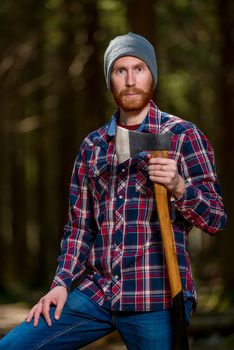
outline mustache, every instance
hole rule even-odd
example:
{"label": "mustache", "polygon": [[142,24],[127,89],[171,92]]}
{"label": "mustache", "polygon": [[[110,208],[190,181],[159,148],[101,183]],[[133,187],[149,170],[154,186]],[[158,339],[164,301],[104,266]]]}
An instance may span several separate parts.
{"label": "mustache", "polygon": [[134,87],[130,88],[126,88],[121,90],[119,94],[120,98],[121,97],[125,95],[132,94],[140,94],[145,95],[145,91],[141,89]]}

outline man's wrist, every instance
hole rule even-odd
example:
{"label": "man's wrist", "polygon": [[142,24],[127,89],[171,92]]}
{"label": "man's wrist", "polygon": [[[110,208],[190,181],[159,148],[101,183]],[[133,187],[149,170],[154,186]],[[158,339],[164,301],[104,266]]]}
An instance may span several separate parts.
{"label": "man's wrist", "polygon": [[179,179],[178,184],[175,191],[172,192],[173,196],[176,200],[180,199],[183,195],[185,191],[185,183],[183,178],[179,175]]}

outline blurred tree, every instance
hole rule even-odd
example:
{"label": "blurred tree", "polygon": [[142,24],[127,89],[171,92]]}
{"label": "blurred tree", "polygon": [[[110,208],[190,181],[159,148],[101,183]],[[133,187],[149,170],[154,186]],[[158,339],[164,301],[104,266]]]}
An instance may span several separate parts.
{"label": "blurred tree", "polygon": [[[24,81],[24,71],[32,52],[33,42],[27,32],[28,17],[27,4],[23,3],[21,8],[17,3],[10,3],[4,2],[2,10],[2,14],[7,15],[7,19],[1,27],[8,34],[6,40],[2,39],[2,48],[1,61],[3,89],[3,104],[2,117],[4,121],[4,130],[6,133],[4,139],[6,142],[3,148],[3,157],[6,161],[4,168],[5,177],[3,199],[5,206],[2,213],[6,213],[11,221],[5,220],[6,226],[4,225],[1,229],[4,238],[8,235],[7,242],[7,252],[3,275],[7,279],[13,279],[18,280],[20,275],[23,281],[27,279],[27,267],[26,220],[26,209],[25,192],[26,188],[25,179],[25,169],[24,156],[25,150],[24,137],[17,131],[24,113],[25,106],[21,94],[21,85]],[[9,202],[5,202],[5,198],[9,198]],[[22,276],[21,274],[22,270],[26,273]],[[26,11],[22,11],[22,6]],[[22,19],[24,24],[22,26]]]}
{"label": "blurred tree", "polygon": [[[50,83],[50,79],[46,69],[46,35],[44,27],[47,16],[46,11],[47,0],[40,0],[36,2],[30,1],[30,7],[27,12],[31,13],[29,30],[30,36],[34,37],[35,45],[32,57],[26,70],[25,74],[27,82],[22,88],[27,109],[25,113],[28,121],[34,121],[35,125],[26,134],[27,141],[30,146],[27,150],[27,154],[36,165],[37,174],[32,187],[27,186],[28,200],[28,213],[30,213],[30,219],[28,219],[28,237],[27,242],[30,248],[29,255],[29,260],[31,264],[31,275],[28,284],[34,288],[43,286],[48,283],[48,277],[50,270],[48,272],[48,266],[53,266],[52,259],[53,255],[53,233],[50,229],[51,225],[52,217],[50,210],[51,189],[48,185],[50,174],[50,155],[48,143],[49,138],[44,103],[48,92],[47,90]],[[32,164],[29,157],[28,167],[31,168]],[[30,199],[35,196],[34,206]],[[34,222],[32,228],[29,224]],[[27,180],[31,180],[29,175]]]}
{"label": "blurred tree", "polygon": [[234,242],[233,228],[234,226],[234,218],[232,214],[234,209],[233,196],[233,185],[234,163],[233,161],[234,147],[232,140],[234,133],[234,96],[234,67],[233,63],[234,51],[234,2],[231,0],[217,0],[217,15],[220,31],[220,59],[218,73],[219,71],[218,90],[218,96],[217,100],[219,103],[218,108],[220,119],[220,127],[219,131],[220,135],[222,170],[221,175],[223,182],[223,190],[224,198],[228,214],[228,223],[221,241],[221,252],[220,250],[223,274],[224,293],[234,305],[234,276],[232,262]]}
{"label": "blurred tree", "polygon": [[155,6],[157,6],[157,1],[153,0],[145,0],[144,2],[140,0],[128,0],[122,2],[126,7],[126,15],[128,22],[129,30],[144,36],[153,44],[155,43],[155,39],[156,27],[157,23],[155,20]]}

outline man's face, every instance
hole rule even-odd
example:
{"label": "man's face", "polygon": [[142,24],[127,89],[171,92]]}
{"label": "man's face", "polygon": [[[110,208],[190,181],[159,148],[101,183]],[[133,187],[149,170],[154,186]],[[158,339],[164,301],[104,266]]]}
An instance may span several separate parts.
{"label": "man's face", "polygon": [[115,61],[112,69],[111,78],[111,87],[114,98],[116,102],[123,110],[128,111],[140,111],[148,104],[152,97],[153,93],[153,79],[150,71],[148,67],[145,62],[135,57],[129,56],[125,56],[127,57],[122,57]]}

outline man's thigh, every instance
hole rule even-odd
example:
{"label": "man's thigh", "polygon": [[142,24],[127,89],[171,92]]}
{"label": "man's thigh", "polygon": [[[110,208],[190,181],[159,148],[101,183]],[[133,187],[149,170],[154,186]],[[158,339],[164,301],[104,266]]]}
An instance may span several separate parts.
{"label": "man's thigh", "polygon": [[61,316],[59,320],[54,320],[54,312],[55,308],[51,307],[50,313],[52,322],[52,327],[48,327],[43,317],[40,318],[38,326],[34,327],[32,321],[28,324],[25,322],[15,328],[0,341],[0,350],[4,349],[11,350],[29,350],[44,349],[49,350],[56,349],[68,349],[70,350],[79,348],[88,344],[100,338],[114,330],[110,323],[110,315],[108,311],[100,307],[81,292],[76,289],[69,294]]}
{"label": "man's thigh", "polygon": [[122,336],[129,350],[170,350],[172,349],[174,334],[174,325],[173,318],[171,310],[161,310],[159,311],[150,312],[132,313],[118,313],[115,320],[115,324],[117,329]]}

